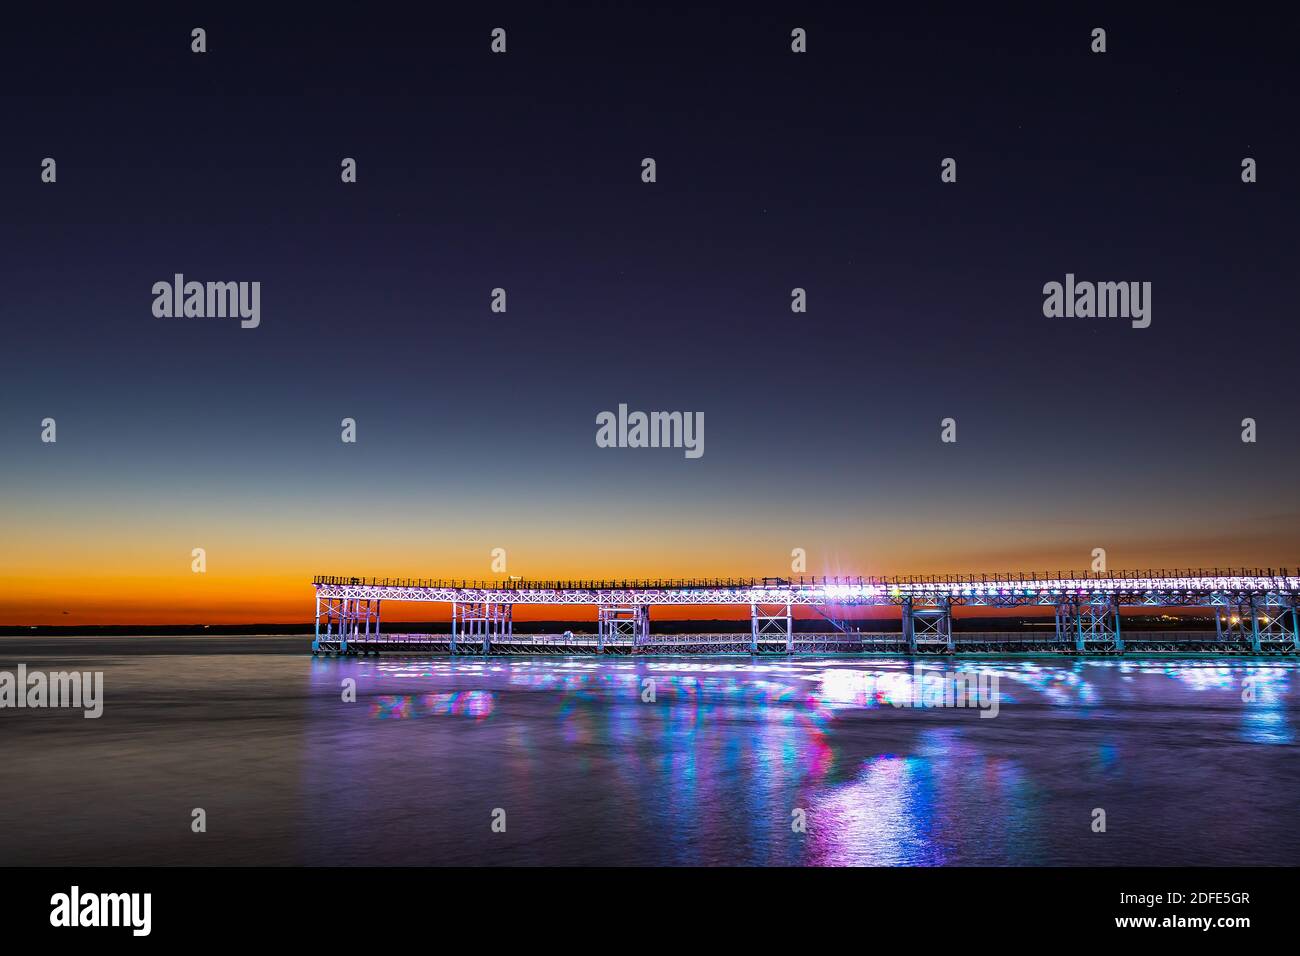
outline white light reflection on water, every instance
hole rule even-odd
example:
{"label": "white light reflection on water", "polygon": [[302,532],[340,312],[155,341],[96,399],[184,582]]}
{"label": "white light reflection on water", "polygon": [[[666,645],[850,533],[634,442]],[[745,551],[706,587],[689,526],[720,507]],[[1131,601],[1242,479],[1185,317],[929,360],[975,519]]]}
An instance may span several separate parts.
{"label": "white light reflection on water", "polygon": [[[0,780],[0,856],[16,865],[567,864],[819,864],[1296,865],[1300,860],[1295,659],[925,659],[925,669],[997,675],[999,711],[993,720],[972,708],[900,707],[917,677],[908,660],[896,658],[559,658],[309,659],[297,654],[122,654],[84,655],[79,667],[105,670],[109,704],[102,722],[56,713],[1,712],[8,771]],[[176,808],[192,806],[196,784],[228,822],[197,844],[174,823]],[[488,813],[495,806],[509,809],[509,833],[491,833]],[[1090,810],[1106,807],[1111,833],[1092,833]],[[807,833],[790,829],[795,808],[807,813]],[[356,680],[356,703],[340,699],[347,680]],[[654,702],[642,700],[646,680],[654,680]],[[112,794],[112,800],[85,800],[86,792]]]}
{"label": "white light reflection on water", "polygon": [[[1204,846],[1207,818],[1168,812],[1170,804],[1214,814],[1229,800],[1217,771],[1226,761],[1233,769],[1234,786],[1277,786],[1277,768],[1255,755],[1295,743],[1291,661],[1088,659],[924,659],[922,671],[900,658],[815,659],[443,659],[410,661],[391,659],[353,664],[360,691],[392,699],[371,710],[372,717],[456,717],[478,737],[498,726],[502,744],[465,738],[440,759],[455,782],[496,775],[484,754],[507,754],[519,780],[548,793],[574,772],[596,800],[608,792],[632,823],[591,824],[598,830],[618,830],[633,859],[584,844],[583,826],[555,808],[550,841],[604,862],[882,864],[1136,863],[1219,862],[1244,849]],[[984,721],[973,708],[915,707],[918,680],[931,673],[997,677],[998,718]],[[1089,843],[1088,811],[1098,804],[1112,809],[1133,839]],[[807,810],[808,833],[789,833],[790,810]],[[1201,819],[1200,829],[1180,831],[1180,819]],[[1247,679],[1256,687],[1253,702],[1241,699]],[[648,680],[654,682],[653,702],[641,699]]]}

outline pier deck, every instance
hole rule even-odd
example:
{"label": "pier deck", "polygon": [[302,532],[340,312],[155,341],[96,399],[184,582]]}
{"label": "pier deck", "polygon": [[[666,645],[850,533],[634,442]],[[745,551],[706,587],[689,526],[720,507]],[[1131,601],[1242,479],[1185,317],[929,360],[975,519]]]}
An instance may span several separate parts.
{"label": "pier deck", "polygon": [[[830,578],[494,581],[317,577],[314,653],[345,654],[401,651],[492,654],[935,653],[1041,653],[1122,654],[1126,651],[1192,653],[1300,654],[1300,577],[1284,569],[1174,570],[1103,573],[1023,572],[970,575]],[[655,606],[749,606],[751,627],[748,634],[653,635],[649,611]],[[1050,633],[970,632],[953,629],[953,610],[961,607],[1052,608],[1056,619]],[[594,606],[597,628],[595,635],[514,635],[514,605]],[[451,606],[450,634],[381,634],[381,606],[384,601],[435,602]],[[1143,608],[1184,616],[1212,614],[1214,631],[1126,631],[1123,610]],[[897,607],[900,625],[897,634],[858,632],[843,612],[858,607]],[[794,607],[811,608],[834,629],[816,633],[794,629]]]}

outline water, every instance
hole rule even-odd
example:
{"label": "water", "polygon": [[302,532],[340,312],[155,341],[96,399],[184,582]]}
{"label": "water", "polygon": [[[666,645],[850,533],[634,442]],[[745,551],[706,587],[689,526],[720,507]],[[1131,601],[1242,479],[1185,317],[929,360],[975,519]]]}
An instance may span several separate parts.
{"label": "water", "polygon": [[[0,639],[0,667],[103,670],[106,708],[98,721],[69,710],[0,710],[0,864],[840,864],[1215,865],[1300,863],[1296,660],[1064,659],[932,662],[936,666],[997,674],[998,716],[981,718],[979,709],[894,707],[890,700],[911,699],[912,663],[902,659],[811,659],[752,661],[744,658],[312,659],[299,638]],[[190,832],[195,807],[206,812],[207,833]],[[1106,833],[1092,832],[1094,808],[1105,809]],[[791,832],[795,809],[806,813],[807,833]],[[356,681],[356,703],[342,701],[347,678]],[[491,831],[497,809],[505,811],[506,832]],[[654,702],[643,701],[647,677],[654,680]]]}

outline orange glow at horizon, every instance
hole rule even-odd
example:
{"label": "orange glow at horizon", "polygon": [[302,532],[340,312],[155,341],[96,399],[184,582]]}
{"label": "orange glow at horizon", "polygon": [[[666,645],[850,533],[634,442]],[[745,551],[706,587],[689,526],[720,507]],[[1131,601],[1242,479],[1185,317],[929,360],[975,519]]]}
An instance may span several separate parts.
{"label": "orange glow at horizon", "polygon": [[[312,623],[315,608],[314,589],[309,578],[295,576],[219,577],[195,574],[184,577],[150,577],[6,578],[0,601],[0,626],[18,626],[179,625],[284,625]],[[739,620],[749,618],[748,605],[654,605],[650,620]],[[450,620],[449,605],[439,602],[384,602],[382,619],[386,626],[406,622],[437,622]],[[583,605],[520,605],[512,609],[515,621],[596,622],[596,607]],[[962,607],[954,610],[957,617],[1032,617],[1050,615],[1051,608],[1026,607],[1020,608]],[[843,606],[824,608],[827,616],[839,619],[897,619],[899,611],[895,607]],[[795,607],[795,618],[814,620],[823,617],[812,607]],[[481,579],[507,581],[506,575]]]}
{"label": "orange glow at horizon", "polygon": [[[633,579],[793,577],[788,530],[755,530],[733,515],[671,514],[658,523],[643,516],[568,521],[563,513],[528,520],[529,509],[483,529],[461,514],[405,521],[388,514],[346,515],[338,520],[304,507],[196,507],[191,500],[163,500],[149,507],[129,499],[109,506],[69,506],[55,518],[37,502],[29,502],[6,527],[6,547],[0,551],[0,626],[304,624],[314,619],[314,574],[352,574],[365,577],[507,580],[515,574],[531,579]],[[982,525],[955,525],[942,533],[943,549],[904,528],[879,530],[862,520],[825,526],[811,522],[799,537],[808,554],[806,577],[1086,568],[1092,542],[1065,539],[1052,548],[1015,548],[1005,540],[992,546]],[[1156,543],[1112,542],[1111,567],[1242,566],[1271,561],[1284,567],[1294,539],[1283,528],[1251,539],[1171,539]],[[384,602],[384,623],[449,620],[449,608],[442,604]],[[746,618],[748,607],[654,606],[651,620]],[[518,605],[514,610],[516,620],[596,621],[594,607]],[[508,573],[490,572],[492,543],[508,542]],[[830,612],[848,617],[897,616],[896,609],[845,608]],[[191,571],[193,547],[205,548],[206,573]],[[971,608],[962,615],[1002,613]],[[1031,532],[1019,527],[1014,536],[1029,540]]]}

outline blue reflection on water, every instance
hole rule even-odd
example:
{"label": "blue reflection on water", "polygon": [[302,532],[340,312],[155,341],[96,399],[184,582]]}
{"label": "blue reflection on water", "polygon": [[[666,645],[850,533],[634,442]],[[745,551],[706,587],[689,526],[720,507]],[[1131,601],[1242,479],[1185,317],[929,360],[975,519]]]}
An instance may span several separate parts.
{"label": "blue reflection on water", "polygon": [[1279,667],[1260,666],[1251,669],[1243,681],[1246,685],[1242,692],[1243,696],[1242,737],[1248,741],[1267,744],[1289,744],[1295,742],[1295,731],[1288,719],[1287,706],[1290,670]]}
{"label": "blue reflection on water", "polygon": [[[460,801],[536,808],[538,835],[505,862],[848,864],[1224,863],[1253,851],[1193,823],[1229,803],[1241,787],[1285,787],[1294,774],[1261,753],[1295,743],[1291,661],[1080,659],[926,661],[921,671],[906,659],[452,659],[322,662],[313,673],[336,700],[339,674],[356,677],[366,719],[342,723],[339,709],[321,707],[319,717],[348,738],[328,756],[346,752],[357,786],[397,778],[418,789],[432,771],[453,815]],[[990,720],[974,707],[918,707],[927,673],[995,681],[997,716]],[[445,838],[436,848],[450,862],[500,861],[474,840],[481,827],[467,827],[465,837]],[[1134,840],[1097,842],[1087,824],[1092,807],[1107,806]],[[1272,835],[1271,852],[1300,853],[1290,830]],[[1229,788],[1216,768],[1231,760],[1235,777]],[[790,827],[794,810],[806,812],[807,832]],[[384,804],[384,794],[366,793],[367,806]],[[436,753],[435,763],[413,764],[420,753]],[[1253,826],[1270,828],[1262,813]]]}

